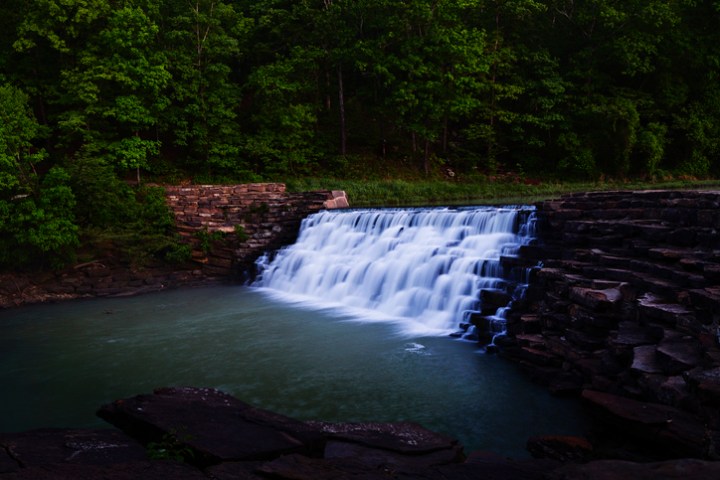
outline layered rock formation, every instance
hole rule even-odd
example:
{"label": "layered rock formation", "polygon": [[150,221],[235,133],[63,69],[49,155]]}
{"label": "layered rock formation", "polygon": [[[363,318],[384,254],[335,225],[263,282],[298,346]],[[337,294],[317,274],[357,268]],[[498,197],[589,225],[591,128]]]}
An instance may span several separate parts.
{"label": "layered rock formation", "polygon": [[720,192],[649,191],[645,192],[604,192],[570,195],[538,205],[543,265],[532,282],[523,309],[516,309],[508,318],[508,337],[502,340],[503,354],[526,368],[537,379],[545,383],[556,393],[578,393],[601,414],[624,425],[624,441],[633,436],[649,448],[649,455],[718,458],[720,451],[720,344]]}

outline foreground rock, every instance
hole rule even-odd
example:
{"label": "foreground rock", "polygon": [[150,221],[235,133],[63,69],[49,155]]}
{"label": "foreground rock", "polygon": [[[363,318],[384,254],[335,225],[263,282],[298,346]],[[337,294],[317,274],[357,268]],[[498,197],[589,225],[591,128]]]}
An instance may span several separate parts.
{"label": "foreground rock", "polygon": [[457,441],[412,423],[347,423],[303,422],[251,406],[220,391],[204,388],[161,388],[153,393],[116,401],[99,409],[98,414],[124,431],[96,430],[42,430],[0,435],[0,479],[32,479],[65,480],[86,478],[111,480],[174,479],[252,480],[273,479],[302,480],[380,479],[457,480],[472,479],[495,480],[556,480],[633,478],[658,480],[720,478],[720,463],[691,460],[679,460],[647,464],[619,461],[586,461],[592,457],[593,448],[586,440],[572,437],[537,437],[528,443],[540,456],[565,457],[565,463],[547,459],[515,460],[484,452],[474,452],[466,457]]}
{"label": "foreground rock", "polygon": [[94,479],[121,480],[135,478],[145,479],[156,478],[169,478],[181,480],[195,480],[207,478],[197,469],[185,464],[169,461],[154,461],[149,459],[145,449],[141,444],[117,431],[107,430],[71,430],[49,429],[10,434],[0,434],[0,476],[3,480],[18,479],[57,480]]}

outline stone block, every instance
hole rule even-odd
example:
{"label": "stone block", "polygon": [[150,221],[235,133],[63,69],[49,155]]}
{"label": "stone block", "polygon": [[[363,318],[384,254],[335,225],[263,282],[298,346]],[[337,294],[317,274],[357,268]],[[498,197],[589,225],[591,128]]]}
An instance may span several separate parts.
{"label": "stone block", "polygon": [[639,346],[633,349],[633,356],[632,363],[630,368],[638,372],[645,373],[655,374],[664,372],[664,370],[658,359],[656,346],[651,345]]}
{"label": "stone block", "polygon": [[659,451],[674,458],[680,458],[684,456],[703,457],[706,453],[705,437],[706,428],[703,422],[695,416],[670,406],[634,400],[611,394],[596,391],[584,390],[581,397],[594,409],[609,421],[619,426],[625,434],[641,441],[648,446],[653,446]]}
{"label": "stone block", "polygon": [[615,305],[622,300],[622,295],[619,289],[615,288],[600,290],[578,287],[571,287],[569,296],[571,300],[592,310],[601,311],[608,311]]}

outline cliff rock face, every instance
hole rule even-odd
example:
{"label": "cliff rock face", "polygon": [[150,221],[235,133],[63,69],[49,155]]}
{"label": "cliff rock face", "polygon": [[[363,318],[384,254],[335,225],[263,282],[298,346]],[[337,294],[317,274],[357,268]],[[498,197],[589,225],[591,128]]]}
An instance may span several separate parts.
{"label": "cliff rock face", "polygon": [[607,419],[623,419],[623,425],[635,425],[627,433],[672,456],[716,457],[720,451],[720,346],[720,192],[648,191],[644,192],[602,192],[571,195],[538,204],[539,232],[544,260],[531,285],[523,311],[515,310],[508,320],[508,338],[504,339],[504,355],[520,363],[537,379],[545,383],[556,393],[583,393],[583,398]]}

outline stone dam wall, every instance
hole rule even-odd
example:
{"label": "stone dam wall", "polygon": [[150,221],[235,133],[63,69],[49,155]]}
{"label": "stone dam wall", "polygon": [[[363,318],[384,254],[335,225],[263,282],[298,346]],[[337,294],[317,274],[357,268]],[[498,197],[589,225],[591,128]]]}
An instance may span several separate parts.
{"label": "stone dam wall", "polygon": [[497,339],[502,355],[514,361],[557,394],[579,394],[608,425],[618,420],[624,440],[638,442],[648,449],[669,456],[690,456],[720,459],[720,191],[647,191],[643,192],[606,192],[575,194],[537,204],[540,244],[528,247],[523,253],[527,260],[542,260],[542,268],[536,269],[525,299],[508,317],[506,337]]}
{"label": "stone dam wall", "polygon": [[343,191],[326,191],[295,193],[287,193],[285,185],[280,183],[263,183],[225,186],[213,185],[201,185],[178,187],[166,187],[168,202],[175,215],[178,231],[185,241],[192,246],[192,258],[200,267],[205,275],[213,276],[234,277],[252,273],[254,261],[265,252],[274,250],[294,242],[302,220],[310,214],[323,209],[344,208],[350,206]]}

